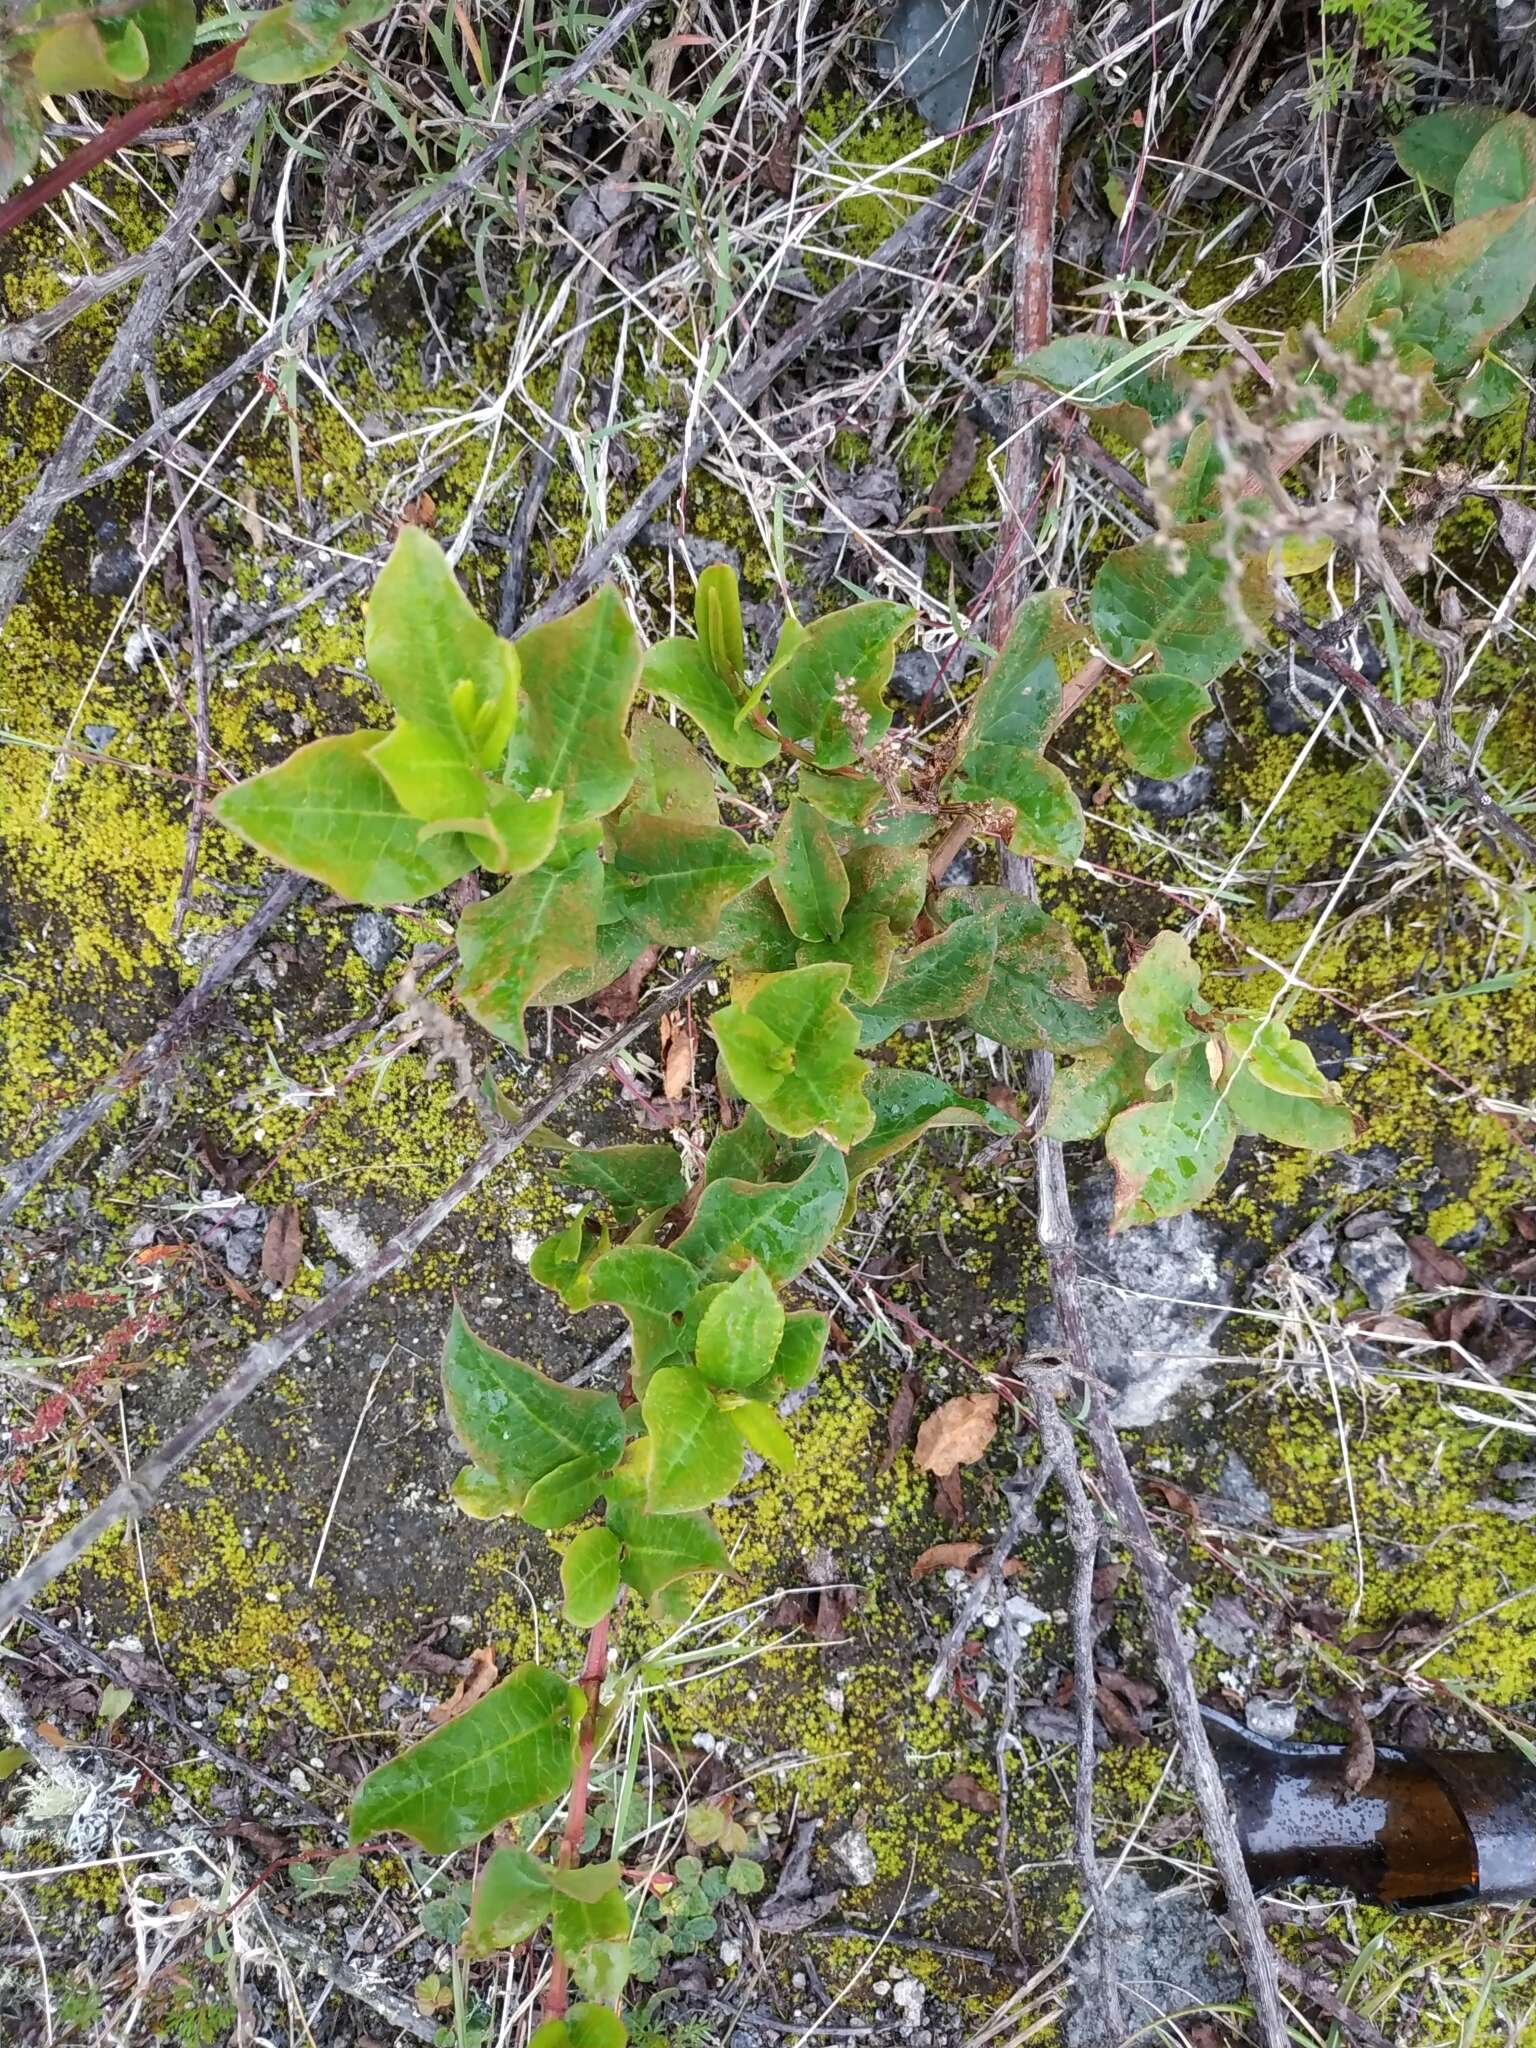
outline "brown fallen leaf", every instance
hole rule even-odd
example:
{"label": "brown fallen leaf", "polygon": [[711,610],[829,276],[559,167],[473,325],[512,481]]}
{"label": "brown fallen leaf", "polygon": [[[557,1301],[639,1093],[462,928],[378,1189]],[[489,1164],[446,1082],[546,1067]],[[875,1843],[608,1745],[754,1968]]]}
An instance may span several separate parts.
{"label": "brown fallen leaf", "polygon": [[291,1201],[279,1204],[271,1213],[265,1231],[260,1258],[260,1268],[263,1278],[278,1288],[286,1289],[293,1284],[302,1262],[303,1240],[300,1214],[297,1204]]}
{"label": "brown fallen leaf", "polygon": [[1099,1717],[1108,1731],[1123,1747],[1138,1748],[1146,1739],[1135,1715],[1115,1694],[1112,1689],[1101,1684],[1097,1689],[1095,1703]]}
{"label": "brown fallen leaf", "polygon": [[909,1440],[917,1403],[924,1388],[920,1375],[909,1369],[903,1375],[887,1419],[888,1446],[877,1470],[883,1473],[890,1470]]}
{"label": "brown fallen leaf", "polygon": [[1141,1483],[1144,1488],[1161,1494],[1170,1509],[1194,1522],[1199,1520],[1197,1503],[1187,1491],[1168,1479],[1154,1474],[1147,1474],[1142,1477]]}
{"label": "brown fallen leaf", "polygon": [[1365,1714],[1363,1696],[1353,1687],[1341,1691],[1335,1703],[1335,1713],[1349,1731],[1342,1773],[1345,1797],[1355,1797],[1362,1793],[1374,1774],[1375,1766],[1374,1738]]}
{"label": "brown fallen leaf", "polygon": [[685,1012],[664,1014],[660,1021],[660,1041],[662,1054],[663,1094],[668,1102],[679,1102],[692,1087],[696,1052],[696,1039]]}
{"label": "brown fallen leaf", "polygon": [[1424,1235],[1410,1235],[1406,1239],[1413,1276],[1418,1286],[1426,1291],[1464,1287],[1470,1284],[1471,1276],[1469,1269],[1459,1257],[1435,1243],[1433,1239]]}
{"label": "brown fallen leaf", "polygon": [[978,449],[978,438],[975,425],[968,412],[963,411],[957,415],[949,453],[936,479],[927,508],[927,524],[934,524],[954,498],[963,491],[974,473]]}
{"label": "brown fallen leaf", "polygon": [[919,1468],[941,1479],[982,1457],[996,1435],[1000,1396],[991,1389],[952,1398],[930,1414],[919,1428],[914,1459]]}
{"label": "brown fallen leaf", "polygon": [[990,1816],[997,1815],[1000,1810],[999,1795],[980,1783],[973,1774],[962,1772],[954,1775],[944,1783],[942,1789],[945,1796],[954,1802],[976,1813]]}
{"label": "brown fallen leaf", "polygon": [[963,1525],[966,1517],[960,1472],[956,1470],[935,1478],[933,1505],[935,1513],[946,1526],[957,1528]]}
{"label": "brown fallen leaf", "polygon": [[626,971],[588,1000],[587,1006],[596,1014],[614,1023],[626,1023],[638,1012],[640,991],[660,956],[660,947],[648,946],[641,951]]}
{"label": "brown fallen leaf", "polygon": [[1402,1614],[1383,1627],[1354,1635],[1342,1646],[1353,1656],[1379,1653],[1389,1648],[1421,1649],[1438,1640],[1448,1625],[1429,1609],[1413,1609]]}
{"label": "brown fallen leaf", "polygon": [[458,1717],[480,1701],[498,1681],[498,1671],[494,1651],[487,1646],[470,1651],[469,1660],[471,1668],[469,1675],[460,1679],[452,1696],[429,1709],[427,1720],[433,1727],[440,1726]]}
{"label": "brown fallen leaf", "polygon": [[957,1540],[938,1543],[927,1548],[915,1559],[911,1569],[911,1576],[914,1581],[940,1570],[951,1568],[967,1569],[978,1561],[985,1553],[985,1546],[980,1542]]}
{"label": "brown fallen leaf", "polygon": [[1113,1599],[1125,1575],[1126,1567],[1123,1563],[1113,1562],[1095,1569],[1091,1584],[1091,1599],[1095,1604]]}
{"label": "brown fallen leaf", "polygon": [[759,179],[764,186],[781,196],[788,197],[792,195],[798,142],[805,125],[805,115],[798,105],[793,105],[787,111],[774,142],[759,168]]}

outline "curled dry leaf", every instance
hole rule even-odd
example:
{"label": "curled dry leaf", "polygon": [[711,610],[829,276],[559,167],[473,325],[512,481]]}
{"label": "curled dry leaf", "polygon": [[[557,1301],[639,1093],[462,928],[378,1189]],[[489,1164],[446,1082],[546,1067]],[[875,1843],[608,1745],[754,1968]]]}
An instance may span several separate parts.
{"label": "curled dry leaf", "polygon": [[973,1774],[961,1772],[956,1774],[946,1781],[942,1789],[947,1798],[971,1811],[988,1816],[998,1815],[1000,1808],[999,1795],[980,1783]]}
{"label": "curled dry leaf", "polygon": [[494,1651],[487,1646],[472,1651],[469,1658],[470,1670],[468,1675],[460,1679],[452,1696],[429,1709],[428,1720],[432,1726],[440,1726],[457,1718],[484,1698],[497,1683],[498,1673]]}
{"label": "curled dry leaf", "polygon": [[272,1211],[265,1230],[260,1258],[260,1269],[263,1277],[274,1286],[285,1289],[293,1284],[302,1261],[303,1249],[302,1229],[298,1207],[294,1202],[283,1202]]}
{"label": "curled dry leaf", "polygon": [[927,1548],[915,1559],[911,1569],[912,1580],[918,1580],[936,1571],[952,1568],[968,1569],[982,1557],[986,1547],[979,1542],[958,1540],[938,1543]]}
{"label": "curled dry leaf", "polygon": [[1372,1778],[1375,1768],[1374,1738],[1365,1714],[1363,1698],[1358,1689],[1348,1688],[1341,1692],[1336,1703],[1336,1712],[1349,1730],[1342,1775],[1345,1791],[1350,1797],[1359,1796]]}
{"label": "curled dry leaf", "polygon": [[981,1458],[996,1435],[1000,1396],[994,1391],[987,1390],[952,1398],[927,1417],[919,1429],[914,1457],[918,1467],[940,1479]]}
{"label": "curled dry leaf", "polygon": [[696,1051],[696,1037],[685,1014],[678,1012],[664,1015],[660,1021],[664,1097],[669,1102],[679,1102],[692,1086]]}
{"label": "curled dry leaf", "polygon": [[887,1419],[888,1446],[878,1468],[882,1473],[890,1470],[909,1440],[917,1402],[922,1390],[922,1378],[910,1369],[904,1372]]}

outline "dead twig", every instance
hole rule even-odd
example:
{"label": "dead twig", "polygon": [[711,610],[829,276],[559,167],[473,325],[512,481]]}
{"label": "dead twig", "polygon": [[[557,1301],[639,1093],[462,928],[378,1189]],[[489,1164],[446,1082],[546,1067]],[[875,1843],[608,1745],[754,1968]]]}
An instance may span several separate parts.
{"label": "dead twig", "polygon": [[349,1275],[277,1334],[249,1345],[236,1369],[131,1477],[117,1485],[100,1503],[0,1590],[0,1629],[5,1628],[49,1584],[83,1556],[104,1533],[130,1516],[146,1513],[177,1468],[257,1390],[318,1335],[339,1323],[373,1288],[405,1264],[451,1214],[495,1172],[532,1134],[602,1071],[614,1053],[630,1043],[718,970],[709,960],[690,969],[635,1016],[575,1062],[533,1107],[490,1139],[454,1182],[390,1238],[366,1264]]}
{"label": "dead twig", "polygon": [[282,874],[273,881],[251,917],[228,936],[207,963],[194,985],[139,1049],[127,1057],[117,1071],[89,1100],[64,1118],[50,1138],[32,1154],[9,1168],[6,1190],[0,1197],[0,1226],[7,1222],[60,1161],[91,1131],[120,1099],[165,1064],[178,1051],[207,1012],[211,997],[235,976],[273,926],[295,905],[310,885],[302,875]]}

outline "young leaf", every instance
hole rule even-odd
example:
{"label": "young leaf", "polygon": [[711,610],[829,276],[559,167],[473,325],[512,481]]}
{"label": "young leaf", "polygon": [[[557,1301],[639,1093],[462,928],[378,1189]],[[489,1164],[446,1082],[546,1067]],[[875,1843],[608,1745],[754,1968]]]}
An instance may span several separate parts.
{"label": "young leaf", "polygon": [[1303,1042],[1293,1039],[1281,1019],[1232,1021],[1222,1033],[1223,1070],[1219,1091],[1242,1126],[1251,1133],[1308,1150],[1329,1151],[1348,1143],[1354,1135],[1354,1120],[1337,1085],[1322,1075],[1310,1050]]}
{"label": "young leaf", "polygon": [[705,1184],[728,1177],[757,1182],[778,1178],[787,1152],[804,1153],[803,1165],[814,1153],[817,1142],[789,1141],[769,1127],[757,1110],[749,1106],[740,1121],[731,1128],[718,1128],[706,1155],[704,1171]]}
{"label": "young leaf", "polygon": [[1264,560],[1248,556],[1235,583],[1224,547],[1220,520],[1178,528],[1168,541],[1154,537],[1108,555],[1095,577],[1090,599],[1095,636],[1113,663],[1131,669],[1152,652],[1161,670],[1197,683],[1209,683],[1237,659],[1273,610],[1273,594]]}
{"label": "young leaf", "polygon": [[563,869],[546,866],[512,879],[495,896],[471,905],[459,919],[458,934],[461,968],[456,991],[469,1014],[495,1035],[527,1054],[524,1011],[561,976],[590,962],[597,945],[597,914],[603,891],[603,868],[596,852],[587,852]]}
{"label": "young leaf", "polygon": [[1001,1109],[960,1095],[937,1077],[917,1069],[875,1068],[866,1087],[874,1112],[874,1122],[868,1137],[848,1152],[850,1183],[914,1143],[930,1130],[956,1126],[986,1127],[1001,1135],[1016,1135],[1020,1126]]}
{"label": "young leaf", "polygon": [[552,1933],[555,1946],[566,1962],[573,1980],[592,2000],[615,2001],[620,1997],[629,1974],[630,1915],[622,1893],[616,1886],[592,1901],[568,1896],[557,1896],[552,1916]]}
{"label": "young leaf", "polygon": [[760,1266],[753,1264],[724,1288],[708,1306],[699,1325],[695,1356],[698,1371],[706,1381],[719,1388],[740,1389],[754,1385],[770,1373],[785,1329],[785,1313],[773,1285]]}
{"label": "young leaf", "polygon": [[475,1890],[463,1946],[467,1957],[480,1958],[530,1939],[552,1911],[554,1898],[547,1867],[521,1848],[505,1847],[495,1849],[485,1864]]}
{"label": "young leaf", "polygon": [[574,1458],[556,1467],[529,1487],[520,1509],[521,1518],[531,1526],[543,1530],[553,1530],[567,1527],[585,1515],[603,1492],[606,1478],[614,1463],[614,1459],[588,1454]]}
{"label": "young leaf", "polygon": [[840,963],[848,968],[848,996],[861,1004],[876,1004],[886,988],[899,939],[886,918],[858,912],[847,916],[840,937],[800,945],[795,952],[795,964],[802,967]]}
{"label": "young leaf", "polygon": [[1118,336],[1075,335],[1059,337],[1023,358],[1013,372],[1064,396],[1103,419],[1107,428],[1139,447],[1154,427],[1175,417],[1184,401],[1180,388],[1166,372],[1146,368],[1149,351]]}
{"label": "young leaf", "polygon": [[819,1370],[829,1331],[829,1318],[819,1311],[801,1310],[786,1315],[783,1335],[772,1365],[772,1375],[788,1392],[807,1386]]}
{"label": "young leaf", "polygon": [[588,1279],[592,1301],[619,1305],[631,1322],[635,1378],[638,1384],[661,1362],[679,1352],[684,1315],[700,1281],[696,1267],[676,1252],[646,1245],[628,1245],[615,1248],[595,1261]]}
{"label": "young leaf", "polygon": [[620,1587],[620,1545],[615,1535],[606,1526],[582,1530],[571,1543],[560,1566],[565,1619],[577,1628],[591,1628],[612,1610]]}
{"label": "young leaf", "polygon": [[844,1155],[833,1145],[823,1142],[798,1176],[790,1180],[755,1183],[732,1177],[714,1179],[704,1189],[691,1224],[677,1241],[676,1250],[709,1279],[727,1279],[755,1258],[778,1286],[794,1278],[822,1253],[836,1232],[848,1190]]}
{"label": "young leaf", "polygon": [[653,1373],[640,1400],[653,1451],[646,1506],[654,1514],[671,1514],[705,1507],[729,1493],[741,1477],[742,1442],[718,1407],[708,1384],[693,1370],[668,1365]]}
{"label": "young leaf", "polygon": [[1173,1052],[1198,1042],[1202,1034],[1189,1020],[1189,1011],[1202,1011],[1199,968],[1193,960],[1187,940],[1173,931],[1160,931],[1130,969],[1119,997],[1120,1018],[1133,1038],[1150,1053]]}
{"label": "young leaf", "polygon": [[558,1895],[593,1904],[616,1890],[621,1882],[621,1870],[617,1861],[612,1859],[599,1863],[580,1863],[551,1866],[550,1883]]}
{"label": "young leaf", "polygon": [[628,811],[614,823],[614,875],[630,922],[652,943],[684,945],[711,939],[726,905],[762,878],[772,859],[767,849],[750,847],[730,828],[679,817],[664,818]]}
{"label": "young leaf", "polygon": [[354,1797],[349,1820],[349,1840],[355,1844],[383,1832],[404,1832],[431,1854],[446,1854],[476,1842],[501,1821],[561,1796],[570,1785],[574,1764],[574,1738],[583,1696],[551,1670],[525,1663],[468,1710],[369,1775]]}
{"label": "young leaf", "polygon": [[[441,547],[418,525],[403,526],[365,607],[364,660],[380,689],[424,746],[427,736],[469,769],[498,767],[515,721],[519,667],[518,655],[467,600]],[[455,814],[418,808],[390,776],[404,806],[419,818]]]}
{"label": "young leaf", "polygon": [[862,1091],[867,1065],[855,1057],[859,1023],[841,1000],[849,979],[846,965],[824,964],[761,978],[711,1020],[711,1028],[727,1058],[735,1085],[773,1127],[795,1137],[821,1132],[843,1147],[858,1141],[869,1129],[872,1113]]}
{"label": "young leaf", "polygon": [[524,1498],[522,1486],[509,1486],[478,1466],[471,1464],[460,1469],[450,1484],[450,1495],[461,1511],[474,1520],[492,1520],[518,1513]]}
{"label": "young leaf", "polygon": [[1503,118],[1499,109],[1489,106],[1462,105],[1443,107],[1408,122],[1391,140],[1399,165],[1411,176],[1419,176],[1430,189],[1448,195],[1453,194],[1460,171],[1480,138]]}
{"label": "young leaf", "polygon": [[147,53],[147,66],[139,83],[144,86],[160,85],[185,67],[191,58],[196,30],[196,0],[141,0],[130,18],[143,38]]}
{"label": "young leaf", "polygon": [[564,793],[567,825],[603,817],[621,802],[634,780],[635,763],[624,733],[642,665],[642,647],[623,598],[607,583],[571,613],[525,632],[516,643],[522,674],[523,702],[520,725],[507,754],[507,778],[526,795],[553,789]]}
{"label": "young leaf", "polygon": [[705,1513],[657,1514],[610,1500],[607,1510],[607,1525],[623,1546],[622,1579],[643,1598],[651,1601],[666,1588],[686,1578],[705,1573],[725,1573],[729,1561],[720,1537]]}
{"label": "young leaf", "polygon": [[635,779],[625,803],[625,810],[667,817],[680,817],[710,825],[719,824],[719,805],[714,771],[684,735],[666,721],[647,713],[637,713],[631,721],[629,741],[636,763]]}
{"label": "young leaf", "polygon": [[611,1469],[624,1447],[624,1425],[614,1394],[564,1386],[477,1339],[455,1306],[444,1351],[442,1370],[446,1409],[456,1435],[476,1464],[506,1487],[523,1491],[571,1460],[592,1457]]}
{"label": "young leaf", "polygon": [[1453,213],[1460,222],[1505,206],[1521,203],[1536,194],[1536,121],[1522,113],[1510,113],[1490,127],[1474,144],[1455,180]]}
{"label": "young leaf", "polygon": [[744,688],[746,665],[745,640],[738,583],[735,572],[726,564],[712,564],[700,572],[695,591],[695,628],[700,646],[713,671],[735,689]]}
{"label": "young leaf", "polygon": [[47,96],[92,90],[119,92],[143,77],[148,68],[148,52],[143,37],[127,21],[96,22],[83,13],[46,30],[33,44],[31,70],[34,87]]}
{"label": "young leaf", "polygon": [[618,1222],[624,1223],[646,1212],[673,1207],[687,1193],[687,1184],[678,1152],[670,1143],[628,1144],[602,1148],[572,1150],[562,1157],[557,1170],[561,1178],[606,1197]]}
{"label": "young leaf", "polygon": [[999,938],[996,919],[979,915],[960,918],[894,965],[878,1004],[861,1012],[859,1044],[873,1046],[907,1021],[950,1018],[966,1012],[986,994]]}
{"label": "young leaf", "polygon": [[1213,709],[1213,700],[1205,685],[1181,676],[1154,672],[1129,679],[1128,700],[1116,705],[1112,716],[1129,764],[1136,773],[1156,779],[1171,779],[1189,772],[1199,761],[1190,736],[1193,725]]}
{"label": "young leaf", "polygon": [[803,801],[792,800],[785,810],[774,843],[774,864],[767,878],[791,931],[801,940],[812,942],[837,938],[843,928],[843,915],[849,901],[850,881],[830,831],[821,816]]}
{"label": "young leaf", "polygon": [[939,901],[940,915],[949,923],[963,917],[984,917],[996,926],[996,950],[986,990],[967,1010],[966,1019],[978,1033],[1017,1050],[1047,1049],[1070,1053],[1102,1040],[1115,1021],[1114,1003],[1093,994],[1086,963],[1067,929],[1036,906],[999,887],[983,886],[945,891]]}
{"label": "young leaf", "polygon": [[345,899],[372,905],[417,901],[458,879],[476,865],[476,853],[462,838],[451,834],[418,840],[418,825],[401,808],[369,753],[380,736],[368,730],[309,743],[272,768],[221,793],[213,807],[215,817],[263,853],[324,883]]}
{"label": "young leaf", "polygon": [[914,616],[910,608],[872,600],[824,615],[781,643],[765,680],[771,693],[774,718],[781,733],[809,748],[823,769],[849,765],[890,727],[891,712],[882,695],[894,667],[895,642]]}
{"label": "young leaf", "polygon": [[1055,1069],[1046,1132],[1062,1143],[1096,1138],[1120,1110],[1144,1097],[1148,1062],[1147,1052],[1117,1023],[1103,1044],[1087,1048],[1075,1055],[1069,1067]]}
{"label": "young leaf", "polygon": [[743,701],[728,681],[713,669],[702,646],[695,641],[674,637],[651,648],[646,655],[642,673],[642,687],[676,706],[702,730],[720,759],[733,766],[751,769],[761,767],[779,756],[778,740],[736,720]]}
{"label": "young leaf", "polygon": [[589,1226],[583,1209],[565,1229],[543,1240],[536,1246],[529,1260],[529,1274],[539,1284],[557,1293],[567,1308],[577,1312],[590,1306],[589,1272],[593,1261],[608,1248],[608,1231]]}
{"label": "young leaf", "polygon": [[773,1406],[765,1401],[737,1399],[726,1404],[725,1412],[730,1422],[749,1446],[761,1457],[781,1471],[793,1467],[796,1456],[792,1439]]}
{"label": "young leaf", "polygon": [[1116,1173],[1112,1229],[1180,1214],[1209,1198],[1220,1178],[1236,1135],[1236,1118],[1212,1086],[1204,1044],[1174,1056],[1169,1095],[1122,1110],[1109,1124],[1105,1139],[1106,1153]]}

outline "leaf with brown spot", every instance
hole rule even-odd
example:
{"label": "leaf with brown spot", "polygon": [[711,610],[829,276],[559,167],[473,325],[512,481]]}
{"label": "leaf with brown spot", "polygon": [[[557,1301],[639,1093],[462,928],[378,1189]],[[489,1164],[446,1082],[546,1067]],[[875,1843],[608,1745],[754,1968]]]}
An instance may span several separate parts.
{"label": "leaf with brown spot", "polygon": [[260,1258],[260,1269],[263,1278],[280,1289],[286,1289],[293,1284],[302,1262],[303,1240],[301,1220],[297,1204],[291,1201],[279,1204],[271,1213],[265,1230]]}
{"label": "leaf with brown spot", "polygon": [[918,1431],[914,1460],[919,1468],[943,1479],[965,1465],[976,1463],[985,1453],[996,1434],[1000,1395],[990,1389],[951,1398],[927,1417]]}
{"label": "leaf with brown spot", "polygon": [[927,1548],[915,1559],[911,1569],[911,1577],[915,1581],[937,1571],[951,1568],[968,1569],[982,1557],[985,1547],[981,1542],[957,1540],[938,1543]]}
{"label": "leaf with brown spot", "polygon": [[917,1402],[923,1390],[923,1381],[917,1373],[909,1370],[904,1372],[887,1420],[888,1448],[877,1469],[882,1473],[889,1471],[909,1441]]}
{"label": "leaf with brown spot", "polygon": [[498,1671],[494,1651],[487,1646],[471,1651],[468,1661],[471,1667],[468,1675],[460,1679],[452,1696],[429,1709],[427,1719],[432,1726],[439,1727],[459,1717],[486,1696],[498,1682]]}
{"label": "leaf with brown spot", "polygon": [[942,1791],[947,1798],[971,1811],[988,1816],[996,1816],[1000,1811],[999,1795],[980,1783],[973,1774],[962,1772],[954,1775],[943,1784]]}

